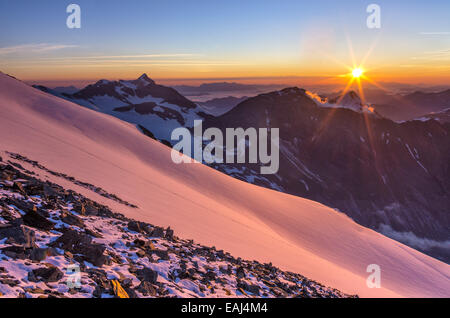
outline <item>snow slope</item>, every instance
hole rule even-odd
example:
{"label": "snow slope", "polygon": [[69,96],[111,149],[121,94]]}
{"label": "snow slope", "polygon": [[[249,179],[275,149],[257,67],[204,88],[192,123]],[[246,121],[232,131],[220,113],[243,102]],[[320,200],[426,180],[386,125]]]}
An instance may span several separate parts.
{"label": "snow slope", "polygon": [[[110,116],[87,109],[32,88],[0,73],[0,156],[5,150],[22,154],[54,170],[62,172],[100,187],[139,207],[135,209],[122,205],[54,176],[49,176],[50,180],[77,191],[130,217],[162,226],[170,226],[181,236],[228,251],[237,256],[273,263],[283,269],[297,272],[347,293],[356,293],[364,297],[409,297],[450,297],[450,267],[443,263],[355,223],[345,215],[315,202],[258,187],[232,178],[200,164],[176,165],[172,163],[169,149],[138,132],[132,125]],[[366,286],[366,269],[369,264],[378,264],[381,268],[381,289],[371,289]]]}

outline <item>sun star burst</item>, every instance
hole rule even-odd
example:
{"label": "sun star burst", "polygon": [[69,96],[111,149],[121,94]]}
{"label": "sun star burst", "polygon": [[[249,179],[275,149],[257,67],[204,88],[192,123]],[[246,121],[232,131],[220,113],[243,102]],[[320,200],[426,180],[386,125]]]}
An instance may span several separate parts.
{"label": "sun star burst", "polygon": [[360,78],[363,74],[364,72],[362,68],[359,67],[352,70],[352,76],[355,78]]}

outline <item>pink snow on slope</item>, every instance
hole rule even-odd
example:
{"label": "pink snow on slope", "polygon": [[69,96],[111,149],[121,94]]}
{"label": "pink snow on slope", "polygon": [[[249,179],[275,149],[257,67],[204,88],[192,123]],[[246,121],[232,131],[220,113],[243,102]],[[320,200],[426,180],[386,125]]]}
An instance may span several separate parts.
{"label": "pink snow on slope", "polygon": [[[280,268],[296,272],[347,293],[357,294],[363,297],[450,297],[450,266],[353,222],[350,218],[316,202],[255,186],[232,178],[201,164],[175,164],[171,162],[170,149],[141,134],[135,127],[110,116],[93,111],[44,93],[0,73],[0,154],[5,159],[5,150],[22,154],[52,170],[65,173],[78,179],[96,185],[139,207],[135,209],[124,206],[57,177],[49,176],[52,181],[73,189],[130,217],[161,226],[171,226],[179,237],[187,238],[231,252],[234,256],[272,263]],[[381,289],[367,288],[366,281],[369,274],[365,270],[369,264],[378,264],[381,268]]]}

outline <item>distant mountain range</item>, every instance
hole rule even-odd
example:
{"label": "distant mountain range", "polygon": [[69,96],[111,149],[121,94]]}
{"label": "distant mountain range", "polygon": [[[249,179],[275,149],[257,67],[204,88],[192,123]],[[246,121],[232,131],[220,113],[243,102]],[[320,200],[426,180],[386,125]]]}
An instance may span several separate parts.
{"label": "distant mountain range", "polygon": [[359,223],[401,240],[434,256],[449,261],[450,219],[448,208],[450,201],[450,125],[431,120],[427,121],[412,121],[400,124],[379,116],[376,112],[365,111],[355,93],[351,92],[339,99],[346,102],[348,106],[330,108],[335,100],[318,102],[309,92],[296,88],[290,88],[249,98],[224,115],[205,121],[203,127],[219,127],[223,129],[227,127],[280,127],[280,171],[275,175],[260,176],[255,165],[217,164],[215,168],[240,179],[317,201],[345,212]]}
{"label": "distant mountain range", "polygon": [[[366,101],[371,104],[378,113],[385,117],[395,121],[405,121],[423,117],[430,113],[440,112],[446,109],[450,108],[450,89],[443,90],[443,91],[431,92],[418,91],[404,94],[389,92],[379,89],[365,89],[365,95]],[[324,95],[327,96],[331,96],[334,94]]]}
{"label": "distant mountain range", "polygon": [[426,115],[422,118],[418,118],[418,120],[424,120],[424,121],[432,119],[442,123],[450,123],[450,108],[448,108],[446,109],[438,112],[434,112]]}
{"label": "distant mountain range", "polygon": [[173,86],[176,90],[185,96],[196,102],[208,102],[213,100],[213,104],[218,99],[222,99],[231,97],[240,98],[248,96],[254,96],[287,87],[284,85],[273,84],[263,85],[256,85],[227,82],[218,82],[216,83],[205,83],[198,86],[181,85]]}
{"label": "distant mountain range", "polygon": [[248,98],[247,96],[239,97],[230,96],[221,98],[216,98],[203,102],[197,102],[197,104],[201,106],[206,112],[212,115],[217,116],[221,115],[229,111],[240,103]]}
{"label": "distant mountain range", "polygon": [[213,83],[205,83],[198,86],[180,85],[172,86],[176,89],[182,94],[191,96],[198,95],[208,94],[216,92],[228,92],[245,91],[243,92],[252,91],[264,91],[271,90],[283,87],[283,85],[267,84],[269,85],[257,85],[243,84],[231,82],[217,82]]}
{"label": "distant mountain range", "polygon": [[[378,106],[364,104],[356,93],[351,91],[343,95],[320,96],[300,88],[288,88],[247,98],[233,107],[238,101],[234,98],[206,103],[193,103],[174,89],[158,85],[145,74],[135,81],[100,81],[73,94],[56,94],[84,106],[112,115],[136,125],[144,133],[170,146],[170,132],[178,126],[191,127],[194,119],[204,119],[203,127],[234,128],[241,127],[280,128],[280,169],[276,175],[260,175],[257,164],[211,164],[214,168],[236,178],[265,187],[317,201],[344,212],[362,225],[369,227],[445,261],[450,263],[450,217],[448,210],[450,199],[450,124],[429,118],[400,123],[384,118]],[[438,109],[445,104],[446,93],[416,93],[404,97],[404,101],[413,101],[417,96],[417,103],[426,103],[430,99],[439,105],[429,105],[427,109]],[[223,113],[216,107],[223,102],[222,106],[230,111]],[[42,87],[37,87],[50,93],[56,93]]]}

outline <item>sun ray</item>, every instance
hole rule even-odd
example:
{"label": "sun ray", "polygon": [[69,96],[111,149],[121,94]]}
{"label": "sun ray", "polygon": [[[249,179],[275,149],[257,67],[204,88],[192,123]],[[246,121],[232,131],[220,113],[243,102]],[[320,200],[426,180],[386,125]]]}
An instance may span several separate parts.
{"label": "sun ray", "polygon": [[341,61],[340,61],[332,56],[322,51],[317,51],[318,53],[322,55],[328,59],[345,68],[350,72],[352,71],[352,67],[349,66]]}
{"label": "sun ray", "polygon": [[366,53],[365,55],[361,61],[361,65],[364,65],[371,54],[375,48],[381,36],[381,32],[380,32],[372,43],[369,49]]}
{"label": "sun ray", "polygon": [[350,55],[352,62],[353,69],[355,69],[357,67],[356,63],[355,54],[354,56],[353,46],[349,36],[347,35],[346,34],[346,39]]}
{"label": "sun ray", "polygon": [[[337,108],[331,108],[329,112],[324,119],[323,119],[318,128],[314,134],[312,138],[312,142],[316,141],[324,132],[327,127],[329,122],[330,122],[334,115],[337,110]],[[350,78],[352,79],[349,81],[336,102],[336,105],[340,105],[340,104],[342,100],[345,96],[347,92],[348,92],[354,81],[354,78]]]}
{"label": "sun ray", "polygon": [[[346,68],[350,72],[344,77],[350,77],[344,89],[341,93],[335,105],[340,105],[343,99],[356,81],[357,88],[363,108],[362,115],[364,124],[369,141],[370,153],[375,163],[376,174],[378,178],[382,179],[382,175],[379,164],[380,157],[377,153],[371,123],[371,117],[370,113],[374,110],[365,107],[367,103],[363,87],[362,81],[366,81],[383,90],[384,91],[388,91],[364,74],[369,70],[363,67],[376,45],[377,39],[373,43],[359,65],[356,62],[352,44],[349,37],[346,36],[350,55],[352,62],[352,67],[345,64],[330,56],[329,59]],[[311,142],[315,143],[326,130],[335,114],[338,108],[332,108],[324,119],[320,124],[316,132],[313,136]]]}
{"label": "sun ray", "polygon": [[419,107],[418,107],[412,103],[401,97],[400,97],[396,94],[391,94],[391,91],[387,89],[380,84],[374,80],[366,76],[363,76],[364,81],[365,80],[374,86],[378,88],[386,93],[390,94],[390,96],[398,102],[406,106],[411,109],[418,110],[419,110]]}
{"label": "sun ray", "polygon": [[341,96],[339,98],[336,103],[338,105],[340,105],[340,103],[345,96],[346,94],[350,89],[353,84],[353,83],[355,79],[353,76],[348,83],[347,84],[347,85],[342,92]]}
{"label": "sun ray", "polygon": [[359,77],[357,78],[356,78],[358,89],[360,97],[361,100],[363,105],[367,104],[366,103],[365,95],[362,87],[361,80]]}

